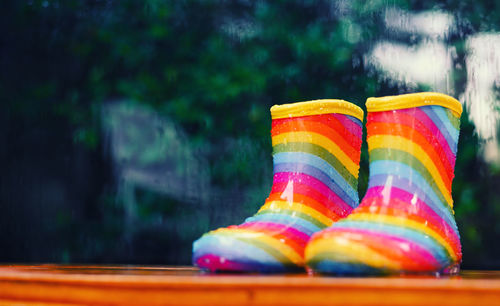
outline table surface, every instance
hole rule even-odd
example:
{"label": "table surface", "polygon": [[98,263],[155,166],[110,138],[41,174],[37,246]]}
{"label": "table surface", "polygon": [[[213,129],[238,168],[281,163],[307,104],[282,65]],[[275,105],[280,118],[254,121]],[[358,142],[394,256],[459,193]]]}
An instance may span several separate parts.
{"label": "table surface", "polygon": [[243,274],[208,274],[191,267],[141,266],[116,265],[112,266],[43,264],[37,265],[5,265],[0,265],[0,305],[72,305],[79,304],[106,305],[125,304],[148,305],[414,305],[418,304],[433,305],[500,305],[500,271],[462,271],[458,276],[422,276],[360,277],[355,278],[297,274],[273,275]]}

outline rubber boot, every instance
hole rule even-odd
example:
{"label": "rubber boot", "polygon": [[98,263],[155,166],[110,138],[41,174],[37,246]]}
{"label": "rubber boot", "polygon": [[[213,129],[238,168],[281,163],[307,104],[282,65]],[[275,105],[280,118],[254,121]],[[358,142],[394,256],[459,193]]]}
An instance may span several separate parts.
{"label": "rubber boot", "polygon": [[370,165],[368,190],[360,204],[348,217],[336,223],[331,227],[315,234],[305,250],[307,265],[315,271],[325,273],[343,274],[432,273],[437,272],[450,273],[457,272],[462,255],[458,229],[455,222],[451,192],[462,108],[458,101],[446,95],[437,93],[418,93],[378,98],[368,98],[367,103],[367,137]]}
{"label": "rubber boot", "polygon": [[205,234],[193,244],[193,264],[205,270],[214,271],[267,272],[272,273],[296,271],[304,268],[304,249],[312,234],[330,226],[336,221],[347,216],[359,203],[357,187],[362,130],[363,111],[354,104],[340,100],[315,100],[271,107],[274,178],[272,189],[264,204],[255,215],[245,220],[242,224],[218,229]]}

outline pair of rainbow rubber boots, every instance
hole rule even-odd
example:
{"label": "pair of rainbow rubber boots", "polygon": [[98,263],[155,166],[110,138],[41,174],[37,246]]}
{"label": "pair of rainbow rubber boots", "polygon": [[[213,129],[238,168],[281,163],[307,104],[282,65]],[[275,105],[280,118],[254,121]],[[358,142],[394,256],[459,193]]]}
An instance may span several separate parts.
{"label": "pair of rainbow rubber boots", "polygon": [[341,100],[320,100],[275,106],[271,107],[274,176],[272,190],[260,210],[241,224],[208,232],[193,244],[193,263],[204,270],[278,273],[296,271],[306,267],[316,272],[341,275],[428,273],[453,273],[457,271],[462,257],[459,235],[454,216],[451,192],[462,108],[458,100],[443,94],[429,92],[367,99],[366,107],[368,112],[366,125],[369,156],[369,188],[360,204],[357,185],[362,138],[363,110],[354,104]]}

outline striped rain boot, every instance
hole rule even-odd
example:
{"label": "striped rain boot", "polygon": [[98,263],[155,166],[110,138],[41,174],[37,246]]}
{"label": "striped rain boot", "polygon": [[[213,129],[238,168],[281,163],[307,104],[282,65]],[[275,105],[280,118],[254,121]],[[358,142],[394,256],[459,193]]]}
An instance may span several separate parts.
{"label": "striped rain boot", "polygon": [[348,274],[427,273],[433,272],[452,273],[458,271],[461,258],[461,247],[458,230],[454,218],[451,191],[462,107],[458,101],[446,95],[437,93],[418,93],[378,98],[368,98],[367,103],[367,139],[369,151],[370,171],[368,190],[360,205],[346,218],[313,236],[305,251],[307,264],[313,270],[324,273]]}
{"label": "striped rain boot", "polygon": [[193,244],[193,264],[205,270],[213,271],[278,272],[296,271],[304,267],[304,249],[312,234],[329,226],[336,221],[347,216],[359,203],[357,187],[362,130],[363,111],[355,105],[341,100],[315,100],[271,107],[274,175],[272,189],[265,203],[255,215],[245,220],[243,224],[218,229],[205,234]]}

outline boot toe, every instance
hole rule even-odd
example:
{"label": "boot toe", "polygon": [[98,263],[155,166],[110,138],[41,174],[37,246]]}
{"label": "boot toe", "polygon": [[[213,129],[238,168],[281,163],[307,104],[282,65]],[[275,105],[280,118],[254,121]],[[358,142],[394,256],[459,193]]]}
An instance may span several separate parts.
{"label": "boot toe", "polygon": [[240,230],[231,230],[225,228],[209,232],[193,243],[193,264],[204,270],[212,272],[250,272],[273,273],[291,272],[303,269],[301,263],[296,261],[299,258],[290,259],[288,254],[283,254],[281,246],[269,242],[268,238],[265,234]]}
{"label": "boot toe", "polygon": [[[308,266],[316,272],[343,275],[363,275],[421,273],[429,273],[441,271],[451,263],[446,257],[441,247],[430,241],[429,237],[418,237],[418,242],[407,237],[401,236],[396,232],[388,234],[374,229],[369,230],[357,228],[342,228],[334,227],[316,234],[312,238],[305,250],[305,259]],[[420,244],[423,240],[426,245]]]}

